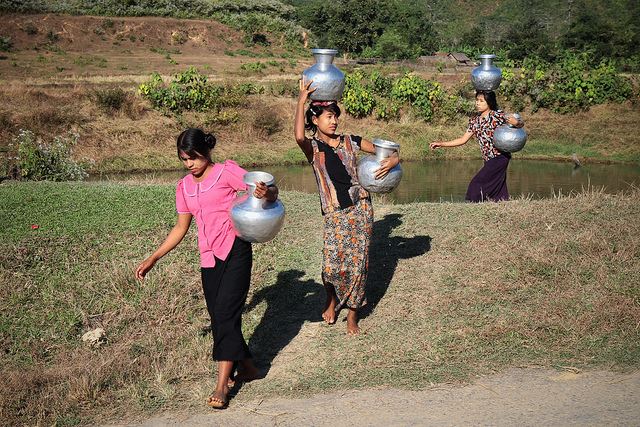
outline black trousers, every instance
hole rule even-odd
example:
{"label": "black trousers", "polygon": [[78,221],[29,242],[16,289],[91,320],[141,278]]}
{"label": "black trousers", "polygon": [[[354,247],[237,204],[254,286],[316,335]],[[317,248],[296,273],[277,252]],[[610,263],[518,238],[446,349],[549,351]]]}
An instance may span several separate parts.
{"label": "black trousers", "polygon": [[251,354],[242,333],[241,324],[241,315],[247,298],[250,282],[252,263],[252,251],[251,244],[236,237],[230,253],[225,262],[216,258],[216,265],[211,268],[201,268],[202,284],[208,311],[210,315],[214,342],[213,347],[213,359],[217,361],[237,361],[250,358]]}

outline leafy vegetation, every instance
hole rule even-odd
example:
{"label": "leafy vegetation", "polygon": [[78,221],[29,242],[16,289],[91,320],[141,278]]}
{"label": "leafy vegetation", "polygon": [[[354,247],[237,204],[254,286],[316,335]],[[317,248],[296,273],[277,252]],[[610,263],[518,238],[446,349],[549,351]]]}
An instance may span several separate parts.
{"label": "leafy vegetation", "polygon": [[[555,112],[565,113],[572,112],[608,102],[615,102],[620,103],[633,97],[633,89],[630,80],[618,74],[615,66],[611,60],[604,60],[598,65],[592,68],[589,54],[566,54],[561,60],[550,63],[536,58],[529,58],[524,60],[519,68],[503,68],[503,82],[500,89],[502,94],[513,103],[515,110],[522,110],[529,102],[533,111],[539,108],[548,108]],[[507,61],[506,65],[514,66],[514,61]]]}
{"label": "leafy vegetation", "polygon": [[386,121],[400,118],[400,111],[403,106],[410,107],[416,116],[425,121],[429,121],[435,116],[440,118],[449,119],[471,111],[471,103],[458,95],[448,94],[439,83],[425,79],[414,74],[407,73],[395,78],[384,75],[377,70],[367,73],[359,68],[346,76],[345,89],[342,101],[347,113],[358,118],[366,117],[374,113],[377,119]]}
{"label": "leafy vegetation", "polygon": [[94,92],[94,98],[96,103],[103,111],[108,112],[112,112],[121,109],[127,99],[127,93],[121,88],[118,87],[116,88],[96,89]]}
{"label": "leafy vegetation", "polygon": [[113,0],[53,0],[49,1],[39,0],[0,0],[0,11],[23,12],[48,12],[84,15],[125,16],[158,16],[184,18],[211,18],[243,31],[245,35],[245,42],[250,45],[255,44],[269,45],[270,34],[284,35],[286,43],[292,48],[300,46],[301,27],[294,20],[296,9],[277,0],[129,0],[125,1]]}
{"label": "leafy vegetation", "polygon": [[330,2],[319,0],[315,0],[299,5],[300,23],[314,34],[316,44],[320,46],[331,46],[345,52],[395,59],[411,58],[434,51],[437,46],[428,10],[428,4],[415,0],[392,1],[380,0],[350,0],[339,2]]}
{"label": "leafy vegetation", "polygon": [[640,55],[640,3],[635,0],[613,0],[605,4],[596,0],[584,0],[573,2],[518,0],[504,0],[492,3],[481,3],[470,0],[455,1],[437,0],[426,3],[412,0],[384,1],[349,0],[342,2],[327,2],[323,0],[312,0],[303,2],[296,2],[300,24],[311,31],[318,46],[332,46],[342,51],[363,56],[390,59],[412,58],[439,50],[453,50],[468,53],[472,58],[482,51],[501,52],[509,59],[520,60],[533,55],[551,61],[567,52],[590,52],[591,65],[598,65],[603,58],[613,58],[619,66],[639,70],[637,57],[630,64],[628,58]]}
{"label": "leafy vegetation", "polygon": [[28,180],[45,180],[56,181],[83,180],[87,175],[82,166],[71,158],[73,146],[77,144],[78,134],[71,134],[67,137],[61,136],[56,136],[50,144],[38,140],[32,131],[21,130],[13,142],[17,150],[16,165],[19,177]]}
{"label": "leafy vegetation", "polygon": [[153,73],[149,81],[140,85],[138,91],[143,97],[150,101],[154,108],[175,113],[181,113],[185,111],[201,111],[218,110],[224,107],[239,106],[245,102],[245,96],[253,91],[255,87],[250,84],[242,84],[235,86],[216,85],[209,83],[206,75],[199,73],[196,68],[190,67],[184,72],[175,74],[170,84],[165,84],[161,76],[157,73]]}

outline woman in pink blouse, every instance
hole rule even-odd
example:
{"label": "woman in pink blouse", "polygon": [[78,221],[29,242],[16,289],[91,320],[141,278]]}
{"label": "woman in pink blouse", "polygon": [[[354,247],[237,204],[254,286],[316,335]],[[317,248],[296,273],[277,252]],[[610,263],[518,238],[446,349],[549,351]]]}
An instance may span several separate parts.
{"label": "woman in pink blouse", "polygon": [[[248,381],[258,378],[259,373],[252,361],[252,357],[242,333],[241,324],[241,315],[248,294],[252,263],[252,253],[251,244],[237,237],[228,212],[237,192],[248,190],[242,178],[246,171],[230,160],[220,163],[213,163],[210,154],[216,143],[215,137],[198,129],[190,128],[181,133],[177,140],[178,155],[190,173],[179,181],[176,190],[176,207],[178,215],[176,224],[156,251],[139,265],[135,272],[137,279],[142,280],[155,263],[179,244],[186,234],[194,217],[197,224],[203,289],[207,306],[211,319],[214,342],[213,359],[217,361],[218,376],[216,389],[208,399],[208,405],[222,410],[228,403],[228,395],[234,369],[237,365],[236,381]],[[278,198],[278,188],[258,182],[254,193],[256,197],[274,201]]]}
{"label": "woman in pink blouse", "polygon": [[495,92],[491,91],[477,91],[475,99],[477,114],[470,117],[468,127],[464,135],[456,139],[444,142],[437,141],[430,144],[431,149],[442,147],[454,147],[463,145],[474,135],[480,146],[484,164],[483,168],[475,175],[469,185],[465,199],[472,202],[479,202],[489,200],[493,201],[508,200],[509,196],[506,180],[507,168],[512,154],[499,151],[493,144],[493,137],[495,129],[502,124],[508,123],[521,128],[525,123],[516,117],[506,115],[498,108]]}

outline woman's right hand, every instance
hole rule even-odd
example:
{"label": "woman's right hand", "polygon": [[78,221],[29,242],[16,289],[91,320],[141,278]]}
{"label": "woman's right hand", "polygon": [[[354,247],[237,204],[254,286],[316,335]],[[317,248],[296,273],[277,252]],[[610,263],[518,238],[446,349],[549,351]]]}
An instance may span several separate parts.
{"label": "woman's right hand", "polygon": [[299,101],[306,102],[307,98],[308,100],[310,94],[314,92],[317,88],[311,88],[311,84],[313,83],[313,80],[308,81],[308,82],[303,79],[305,78],[301,78],[299,82]]}
{"label": "woman's right hand", "polygon": [[431,150],[435,150],[433,149],[439,148],[443,146],[443,142],[441,141],[435,141],[431,143],[430,144],[429,146]]}
{"label": "woman's right hand", "polygon": [[156,260],[150,257],[146,259],[136,268],[135,273],[135,275],[136,279],[142,281],[145,277],[149,270],[155,265],[156,261]]}

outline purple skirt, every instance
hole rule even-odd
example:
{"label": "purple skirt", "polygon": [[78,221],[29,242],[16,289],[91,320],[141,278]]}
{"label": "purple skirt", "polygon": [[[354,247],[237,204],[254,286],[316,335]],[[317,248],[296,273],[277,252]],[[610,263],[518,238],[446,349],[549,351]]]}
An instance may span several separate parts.
{"label": "purple skirt", "polygon": [[486,161],[483,167],[474,177],[469,184],[466,196],[466,200],[471,202],[494,201],[508,200],[509,196],[506,179],[507,175],[507,169],[511,155],[506,154],[502,154]]}

